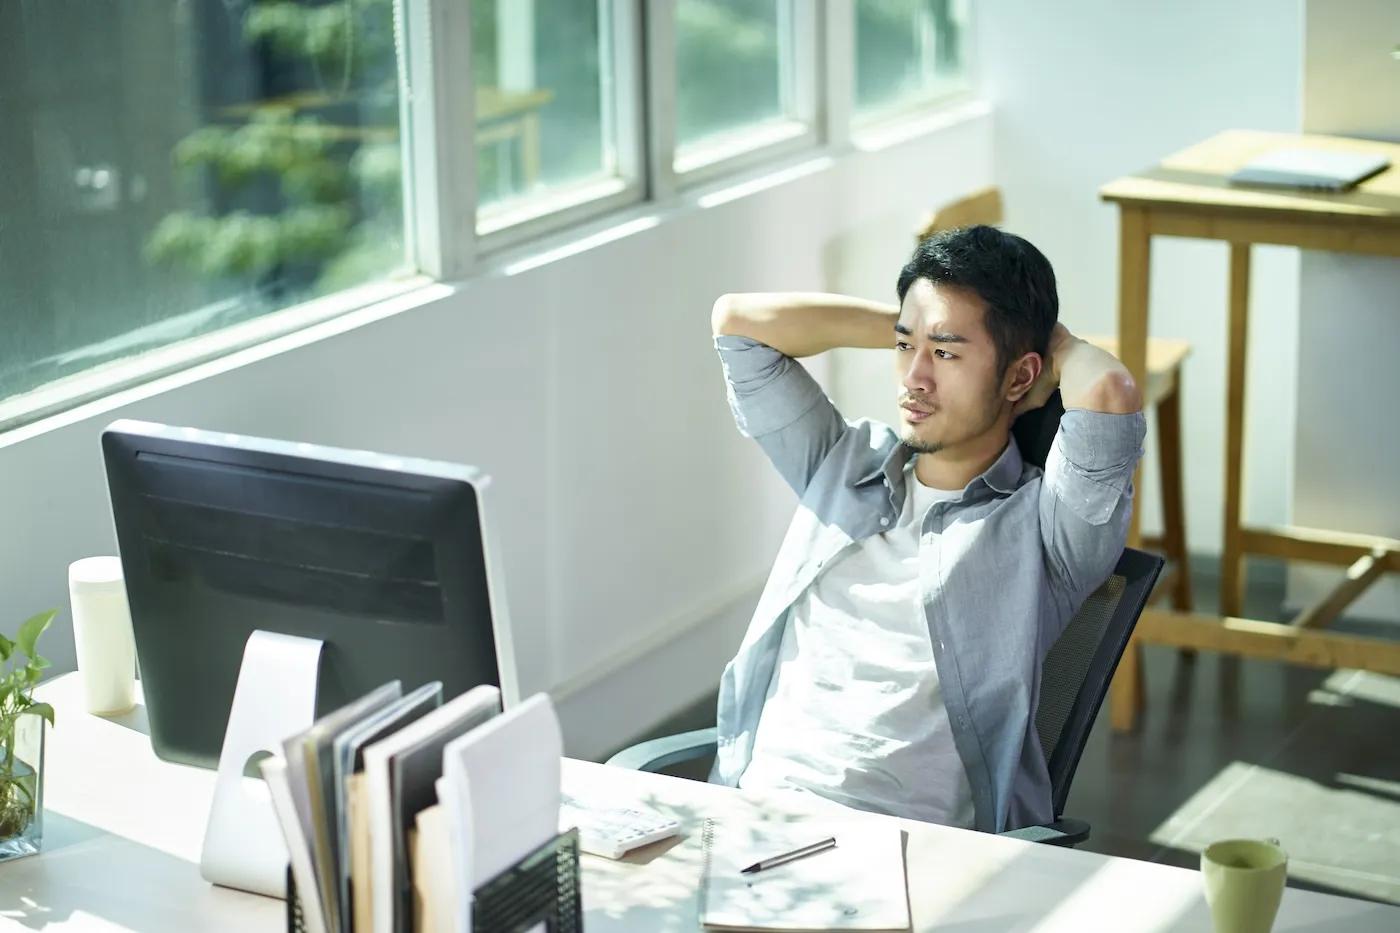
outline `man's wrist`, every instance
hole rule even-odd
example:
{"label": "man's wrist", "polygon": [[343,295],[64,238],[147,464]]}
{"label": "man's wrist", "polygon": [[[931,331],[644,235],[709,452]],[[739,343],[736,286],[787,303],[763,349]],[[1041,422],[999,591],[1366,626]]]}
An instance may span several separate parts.
{"label": "man's wrist", "polygon": [[1068,331],[1063,324],[1058,324],[1052,335],[1049,351],[1051,370],[1056,383],[1062,382],[1063,372],[1063,366],[1066,358],[1072,355],[1077,346],[1085,343]]}
{"label": "man's wrist", "polygon": [[899,318],[899,307],[886,305],[865,308],[861,342],[857,346],[864,348],[888,349],[893,347],[896,339],[895,329]]}

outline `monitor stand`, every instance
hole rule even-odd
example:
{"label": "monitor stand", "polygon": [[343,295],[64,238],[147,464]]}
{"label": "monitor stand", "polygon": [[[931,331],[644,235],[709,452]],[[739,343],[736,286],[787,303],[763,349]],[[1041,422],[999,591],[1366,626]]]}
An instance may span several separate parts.
{"label": "monitor stand", "polygon": [[313,725],[322,641],[259,630],[253,632],[246,644],[219,761],[214,798],[210,812],[200,862],[201,876],[215,884],[278,898],[286,897],[287,847],[265,782],[244,776],[250,758],[261,753],[281,753],[283,740]]}

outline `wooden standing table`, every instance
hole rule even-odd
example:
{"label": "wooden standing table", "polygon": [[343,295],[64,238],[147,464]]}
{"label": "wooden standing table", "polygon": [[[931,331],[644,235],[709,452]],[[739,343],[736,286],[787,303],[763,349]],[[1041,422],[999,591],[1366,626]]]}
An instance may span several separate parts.
{"label": "wooden standing table", "polygon": [[[1400,145],[1353,139],[1229,130],[1172,156],[1150,170],[1112,182],[1100,190],[1101,199],[1118,205],[1120,214],[1119,357],[1141,385],[1145,385],[1152,237],[1169,236],[1226,241],[1230,249],[1223,547],[1220,616],[1177,612],[1151,607],[1144,612],[1113,684],[1110,712],[1115,729],[1131,729],[1142,702],[1140,643],[1152,643],[1215,651],[1329,669],[1348,668],[1400,675],[1400,643],[1334,633],[1326,628],[1379,574],[1400,570],[1400,540],[1310,528],[1246,526],[1243,515],[1244,427],[1251,247],[1256,244],[1400,257]],[[1378,153],[1388,156],[1393,167],[1345,193],[1329,193],[1237,186],[1227,180],[1236,169],[1271,148],[1296,146]],[[1245,580],[1244,559],[1249,554],[1349,566],[1347,574],[1335,590],[1289,625],[1242,619]],[[1136,512],[1130,529],[1130,545],[1140,541]]]}

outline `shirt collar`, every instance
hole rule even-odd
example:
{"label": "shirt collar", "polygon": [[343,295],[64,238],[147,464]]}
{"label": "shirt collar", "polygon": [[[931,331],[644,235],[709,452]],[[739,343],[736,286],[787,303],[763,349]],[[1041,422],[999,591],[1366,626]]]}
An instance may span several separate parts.
{"label": "shirt collar", "polygon": [[[969,488],[980,482],[997,492],[1008,495],[1016,491],[1023,469],[1023,460],[1014,436],[1009,435],[1007,445],[996,461],[970,483]],[[878,466],[854,482],[853,486],[864,486],[882,478],[892,490],[898,485],[898,477],[913,455],[913,449],[902,443],[898,443]]]}

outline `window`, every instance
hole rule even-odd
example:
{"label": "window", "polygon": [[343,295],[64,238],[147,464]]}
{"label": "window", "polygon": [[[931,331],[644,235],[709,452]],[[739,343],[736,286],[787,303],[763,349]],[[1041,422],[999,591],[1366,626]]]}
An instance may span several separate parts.
{"label": "window", "polygon": [[805,134],[811,143],[812,108],[807,99],[816,74],[810,64],[815,52],[814,5],[800,0],[676,0],[674,39],[675,61],[675,172],[683,173]]}
{"label": "window", "polygon": [[733,130],[782,118],[786,114],[785,99],[791,95],[791,69],[784,67],[780,37],[779,0],[679,0],[677,9],[676,48],[677,77],[676,86],[677,145],[681,149]]}
{"label": "window", "polygon": [[176,3],[92,3],[75,0],[8,0],[0,5],[0,127],[0,166],[0,308],[6,327],[0,346],[0,398],[8,398],[86,369],[406,270],[394,0],[296,4],[230,0]]}
{"label": "window", "polygon": [[868,120],[889,116],[961,91],[968,86],[964,50],[968,16],[966,0],[854,0],[856,48],[854,102],[857,119]]}
{"label": "window", "polygon": [[967,87],[967,0],[214,0],[0,0],[0,320],[0,430],[439,278],[469,277],[487,257],[650,197],[656,199],[825,144],[844,145],[852,125],[907,114]]}
{"label": "window", "polygon": [[554,213],[567,204],[594,202],[630,191],[632,200],[641,199],[639,135],[627,95],[636,89],[625,62],[630,51],[628,4],[610,0],[471,0],[473,69],[475,81],[478,229],[484,234],[543,213]]}

